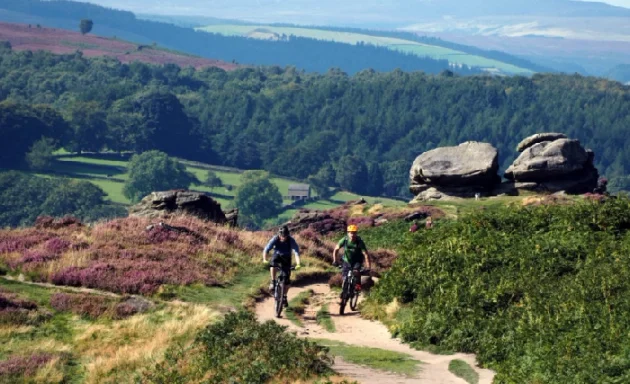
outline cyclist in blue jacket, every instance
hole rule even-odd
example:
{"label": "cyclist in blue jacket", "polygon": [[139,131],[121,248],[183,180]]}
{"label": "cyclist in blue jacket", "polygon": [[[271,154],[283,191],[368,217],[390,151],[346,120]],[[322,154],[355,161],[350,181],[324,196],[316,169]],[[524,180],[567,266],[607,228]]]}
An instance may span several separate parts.
{"label": "cyclist in blue jacket", "polygon": [[264,249],[262,255],[264,263],[267,263],[267,256],[269,251],[273,249],[273,255],[270,264],[271,281],[269,289],[273,292],[275,288],[277,271],[273,266],[278,266],[282,269],[286,276],[286,280],[283,303],[286,307],[287,303],[287,294],[289,289],[291,270],[291,252],[294,252],[296,263],[296,270],[300,268],[300,263],[299,248],[294,238],[290,236],[289,230],[287,226],[283,226],[273,238],[268,243]]}

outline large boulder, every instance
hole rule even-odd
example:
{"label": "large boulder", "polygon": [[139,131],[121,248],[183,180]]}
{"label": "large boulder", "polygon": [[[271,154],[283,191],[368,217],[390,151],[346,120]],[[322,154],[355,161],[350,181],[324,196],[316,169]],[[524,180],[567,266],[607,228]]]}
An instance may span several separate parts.
{"label": "large boulder", "polygon": [[[203,220],[224,224],[228,222],[225,214],[221,209],[221,205],[213,199],[203,193],[181,190],[172,190],[174,191],[153,192],[145,197],[136,205],[130,208],[130,216],[134,216],[154,218],[158,218],[173,214],[185,214],[197,217]],[[234,223],[237,220],[232,217]]]}
{"label": "large boulder", "polygon": [[594,153],[590,150],[583,148],[579,141],[566,138],[563,134],[551,133],[531,136],[518,145],[523,149],[521,154],[505,172],[505,178],[509,180],[493,192],[498,194],[505,193],[511,194],[520,190],[525,190],[543,193],[565,192],[575,194],[591,192],[597,187],[598,171],[593,165]]}
{"label": "large boulder", "polygon": [[442,147],[425,152],[416,158],[410,170],[410,191],[415,197],[414,202],[442,199],[442,200],[472,197],[478,194],[485,195],[499,183],[500,179],[497,174],[498,168],[498,151],[491,144],[476,142],[467,142],[454,147]]}
{"label": "large boulder", "polygon": [[538,143],[549,141],[554,141],[560,139],[567,138],[566,134],[560,133],[538,133],[540,134],[535,134],[528,137],[521,141],[517,146],[517,151],[522,152],[526,149]]}
{"label": "large boulder", "polygon": [[441,147],[425,152],[416,158],[410,170],[411,185],[426,189],[422,186],[460,187],[475,186],[490,186],[498,183],[498,151],[491,144],[478,142],[466,142],[457,146],[451,147]]}
{"label": "large boulder", "polygon": [[588,168],[585,171],[575,174],[553,178],[548,180],[535,182],[521,182],[507,181],[498,186],[492,193],[494,195],[519,195],[519,191],[527,191],[537,193],[549,193],[564,192],[568,194],[578,194],[592,192],[597,186],[597,181],[599,176],[598,171],[594,168]]}
{"label": "large boulder", "polygon": [[547,181],[553,178],[577,173],[586,169],[589,165],[589,155],[578,140],[567,139],[563,138],[551,142],[547,141],[538,143],[531,146],[524,150],[521,154],[505,172],[505,177],[510,180],[521,181]]}

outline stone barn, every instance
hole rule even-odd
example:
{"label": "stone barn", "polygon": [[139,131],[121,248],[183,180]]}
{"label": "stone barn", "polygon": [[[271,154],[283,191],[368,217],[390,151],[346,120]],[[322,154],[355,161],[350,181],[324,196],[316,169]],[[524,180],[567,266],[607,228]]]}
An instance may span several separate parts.
{"label": "stone barn", "polygon": [[288,199],[293,201],[309,199],[311,195],[310,185],[306,184],[290,184],[288,188]]}

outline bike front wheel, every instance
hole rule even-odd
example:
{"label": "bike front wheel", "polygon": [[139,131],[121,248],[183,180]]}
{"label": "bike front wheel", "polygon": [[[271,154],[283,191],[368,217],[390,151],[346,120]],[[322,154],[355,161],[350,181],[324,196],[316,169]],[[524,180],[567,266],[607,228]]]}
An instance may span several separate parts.
{"label": "bike front wheel", "polygon": [[344,315],[345,311],[346,303],[347,305],[349,295],[348,294],[348,289],[349,285],[347,280],[344,280],[342,287],[342,291],[340,304],[339,313],[340,315]]}
{"label": "bike front wheel", "polygon": [[275,309],[276,317],[280,319],[283,307],[284,282],[277,282],[274,294],[275,302]]}
{"label": "bike front wheel", "polygon": [[352,311],[356,311],[358,306],[359,292],[353,292],[352,296],[349,301],[350,307]]}

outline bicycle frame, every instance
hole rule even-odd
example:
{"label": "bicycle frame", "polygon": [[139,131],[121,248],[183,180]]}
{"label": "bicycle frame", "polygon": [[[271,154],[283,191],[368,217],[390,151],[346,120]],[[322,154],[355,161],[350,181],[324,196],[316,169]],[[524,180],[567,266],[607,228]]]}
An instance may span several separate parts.
{"label": "bicycle frame", "polygon": [[[280,265],[272,265],[270,266],[278,270],[279,270],[277,277],[277,282],[273,294],[275,301],[275,307],[276,317],[280,317],[282,312],[283,306],[283,300],[285,289],[287,275]],[[295,267],[292,266],[290,269],[295,271]]]}
{"label": "bicycle frame", "polygon": [[357,271],[360,275],[362,271],[355,269],[349,269],[347,273],[343,278],[341,299],[339,315],[343,315],[345,311],[345,306],[349,301],[351,310],[356,310],[358,302],[358,297],[361,293],[356,288],[357,283],[356,280],[355,271]]}

